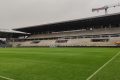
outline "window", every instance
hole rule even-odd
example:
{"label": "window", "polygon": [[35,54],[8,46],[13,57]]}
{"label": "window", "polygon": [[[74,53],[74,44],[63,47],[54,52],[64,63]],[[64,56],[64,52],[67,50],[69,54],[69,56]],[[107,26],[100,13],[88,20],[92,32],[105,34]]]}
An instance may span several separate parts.
{"label": "window", "polygon": [[108,39],[91,39],[91,42],[108,42],[110,40]]}
{"label": "window", "polygon": [[68,40],[56,40],[56,43],[67,43]]}
{"label": "window", "polygon": [[31,42],[36,44],[40,42],[40,40],[34,40]]}

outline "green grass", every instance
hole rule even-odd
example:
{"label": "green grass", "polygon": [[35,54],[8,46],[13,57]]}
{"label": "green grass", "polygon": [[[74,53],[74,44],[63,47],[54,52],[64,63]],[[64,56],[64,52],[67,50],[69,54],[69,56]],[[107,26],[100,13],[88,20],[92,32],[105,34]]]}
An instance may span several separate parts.
{"label": "green grass", "polygon": [[[4,49],[0,49],[0,76],[3,76],[15,79],[16,80],[85,80],[98,69],[120,51],[120,48],[8,48]],[[117,58],[112,61],[104,68],[94,76],[91,80],[120,80],[120,76],[119,78],[120,72],[120,54]],[[6,80],[1,78],[0,78],[0,80]]]}

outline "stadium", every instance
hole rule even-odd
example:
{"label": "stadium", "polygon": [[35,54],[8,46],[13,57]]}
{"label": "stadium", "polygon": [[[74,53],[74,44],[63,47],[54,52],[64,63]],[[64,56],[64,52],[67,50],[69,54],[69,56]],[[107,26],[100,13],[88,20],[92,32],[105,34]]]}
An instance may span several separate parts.
{"label": "stadium", "polygon": [[120,31],[120,13],[116,13],[114,14],[110,14],[99,16],[85,18],[74,20],[60,22],[47,24],[32,26],[25,27],[12,29],[13,30],[0,29],[0,38],[1,36],[0,45],[1,49],[0,50],[0,80],[119,80],[120,70],[119,68],[120,64]]}
{"label": "stadium", "polygon": [[[94,46],[104,46],[110,47],[114,46],[115,47],[120,46],[120,13],[115,13],[117,14],[112,14],[100,16],[86,18],[75,20],[60,22],[56,23],[46,24],[34,26],[27,27],[15,29],[12,30],[20,32],[15,34],[10,35],[10,34],[7,36],[9,40],[7,40],[9,44],[10,44],[14,47],[77,47]],[[12,41],[8,41],[11,40],[11,36],[12,37]]]}
{"label": "stadium", "polygon": [[[2,27],[0,30],[0,80],[120,80],[120,22],[120,12],[112,11],[112,13],[108,14],[110,8],[115,8],[120,6],[120,3],[113,5],[114,1],[111,1],[112,5],[107,5],[110,1],[105,0],[103,3],[106,4],[105,6],[96,8],[92,8],[92,12],[105,11],[105,15],[101,15],[97,16],[93,15],[93,17],[79,18],[77,17],[84,16],[88,16],[85,14],[89,14],[89,12],[84,12],[93,7],[90,5],[95,5],[99,6],[97,0],[87,1],[75,0],[49,0],[31,0],[7,1],[1,0],[0,3],[1,4],[0,25]],[[43,20],[45,23],[41,24]],[[102,5],[102,2],[99,4]],[[60,22],[59,20],[60,17]],[[51,22],[46,22],[49,21]]]}

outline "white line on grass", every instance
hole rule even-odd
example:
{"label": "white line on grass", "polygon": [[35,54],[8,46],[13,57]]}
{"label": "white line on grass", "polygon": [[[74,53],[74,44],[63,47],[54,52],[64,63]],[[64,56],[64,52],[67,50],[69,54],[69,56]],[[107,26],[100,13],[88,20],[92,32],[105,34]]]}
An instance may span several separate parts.
{"label": "white line on grass", "polygon": [[14,79],[2,76],[0,76],[0,78],[8,80],[14,80]]}
{"label": "white line on grass", "polygon": [[120,54],[120,50],[117,54],[116,52],[116,55],[115,55],[102,66],[96,71],[85,80],[89,80],[93,77],[101,70],[113,60]]}

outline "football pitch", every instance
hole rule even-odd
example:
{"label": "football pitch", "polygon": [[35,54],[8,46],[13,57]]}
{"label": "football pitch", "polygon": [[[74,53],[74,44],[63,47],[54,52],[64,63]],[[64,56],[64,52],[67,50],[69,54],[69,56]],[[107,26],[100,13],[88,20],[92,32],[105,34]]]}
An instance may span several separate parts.
{"label": "football pitch", "polygon": [[0,80],[120,80],[120,48],[10,48],[2,49],[1,47],[0,52]]}

